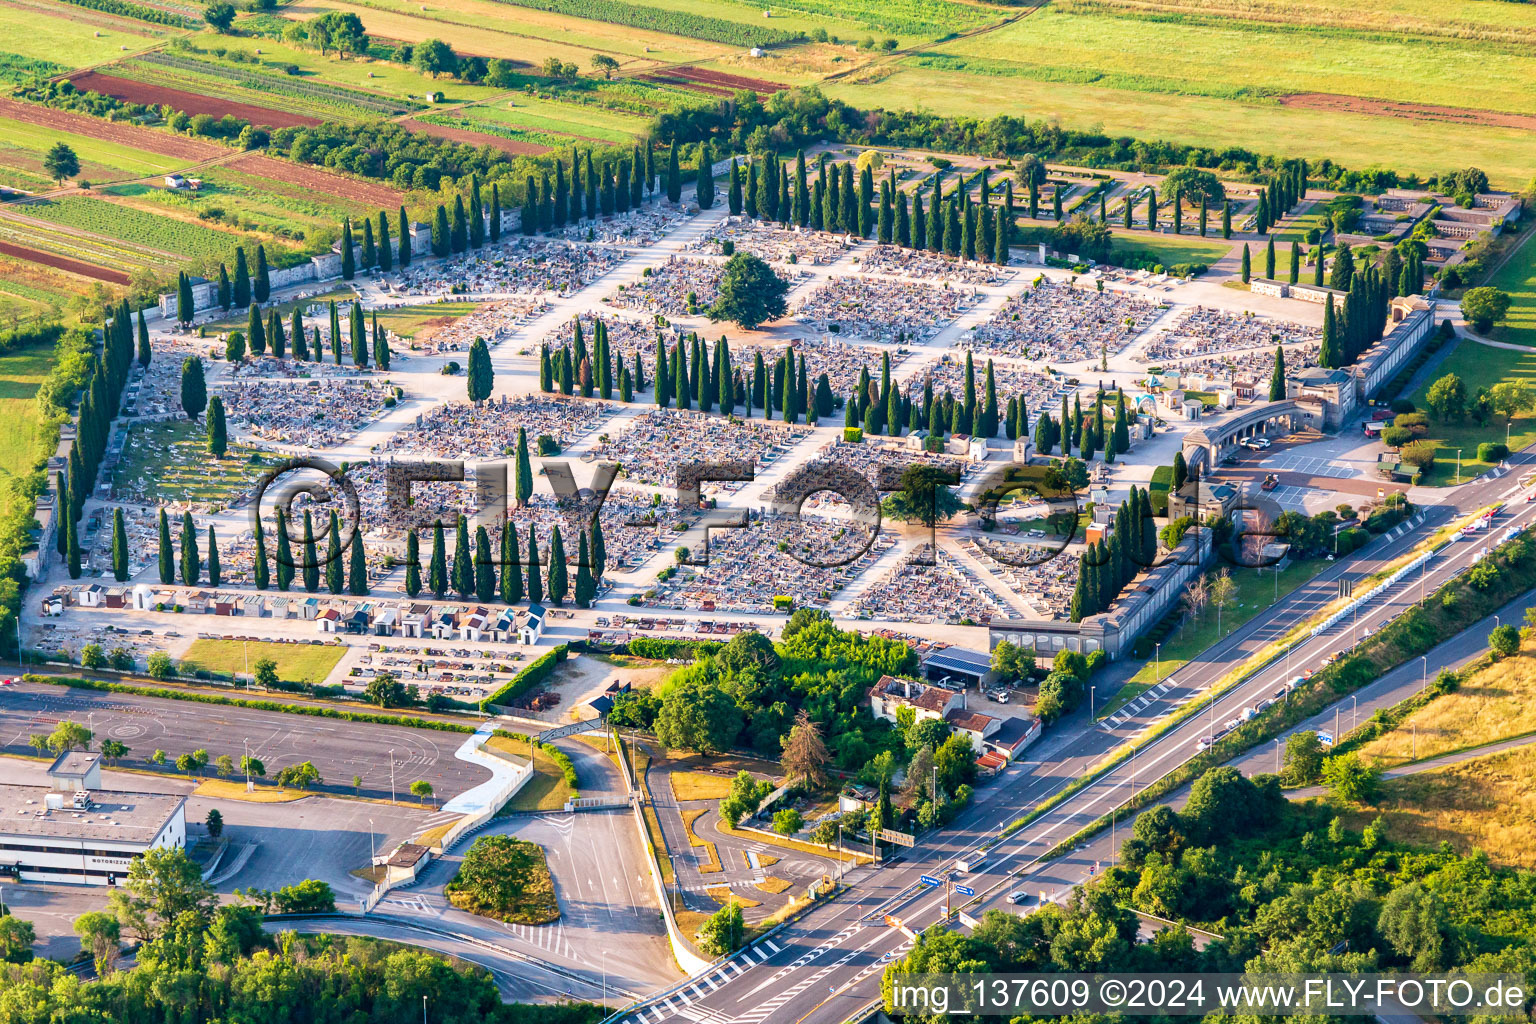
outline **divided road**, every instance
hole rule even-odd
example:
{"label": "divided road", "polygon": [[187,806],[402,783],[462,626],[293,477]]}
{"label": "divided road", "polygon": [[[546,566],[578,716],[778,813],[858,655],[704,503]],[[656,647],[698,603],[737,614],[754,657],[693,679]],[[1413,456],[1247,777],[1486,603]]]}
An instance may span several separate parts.
{"label": "divided road", "polygon": [[[1092,727],[1084,713],[1057,725],[1029,756],[977,791],[976,802],[947,829],[886,866],[849,872],[852,891],[772,937],[777,949],[764,960],[757,951],[742,952],[701,982],[636,1007],[625,1019],[655,1024],[674,1019],[722,1024],[758,1024],[769,1019],[808,1024],[835,1024],[853,1017],[878,997],[880,968],[911,945],[907,930],[920,932],[945,916],[945,895],[920,883],[920,875],[951,877],[956,859],[979,848],[1009,823],[1084,775],[1135,733],[1187,703],[1209,701],[1209,712],[1193,716],[1146,745],[1136,756],[1085,787],[994,848],[959,881],[981,894],[1006,889],[1013,875],[1149,783],[1178,768],[1196,754],[1196,741],[1255,702],[1283,691],[1287,679],[1350,647],[1359,631],[1378,628],[1419,598],[1466,568],[1510,527],[1536,524],[1536,504],[1513,504],[1497,519],[1494,531],[1454,540],[1419,572],[1376,593],[1358,615],[1295,644],[1291,653],[1213,701],[1211,687],[1248,653],[1263,647],[1337,592],[1339,577],[1361,578],[1411,550],[1429,532],[1457,515],[1504,500],[1515,486],[1514,473],[1470,484],[1456,493],[1453,504],[1428,507],[1418,530],[1394,530],[1273,605],[1176,674],[1176,681],[1139,705],[1135,717]],[[1083,867],[1075,854],[1041,871],[1046,889],[1060,892],[1082,880]],[[1077,871],[1079,877],[1050,880],[1050,872]],[[1532,458],[1514,456],[1517,474]],[[902,928],[887,925],[887,917],[900,920]]]}

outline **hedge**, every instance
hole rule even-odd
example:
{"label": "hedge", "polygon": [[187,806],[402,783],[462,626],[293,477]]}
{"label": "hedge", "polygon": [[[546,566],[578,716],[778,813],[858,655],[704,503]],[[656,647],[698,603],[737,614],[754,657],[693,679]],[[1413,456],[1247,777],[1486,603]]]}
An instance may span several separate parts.
{"label": "hedge", "polygon": [[651,660],[668,660],[678,658],[696,658],[704,654],[711,653],[719,649],[723,642],[708,640],[692,640],[669,638],[640,637],[631,639],[626,645],[626,653],[634,656]]}
{"label": "hedge", "polygon": [[551,744],[539,743],[538,748],[559,768],[566,783],[573,791],[579,790],[579,783],[575,767],[569,756]]}
{"label": "hedge", "polygon": [[115,683],[71,677],[43,676],[29,673],[22,677],[30,682],[201,703],[377,724],[462,733],[474,733],[477,727],[470,725],[422,718],[349,711],[321,706],[290,704],[274,701],[229,697],[164,688]]}
{"label": "hedge", "polygon": [[568,648],[566,644],[561,644],[532,662],[503,686],[480,702],[479,709],[482,713],[491,713],[490,709],[496,705],[501,705],[513,700],[527,692],[534,686],[548,678],[557,666],[566,659]]}

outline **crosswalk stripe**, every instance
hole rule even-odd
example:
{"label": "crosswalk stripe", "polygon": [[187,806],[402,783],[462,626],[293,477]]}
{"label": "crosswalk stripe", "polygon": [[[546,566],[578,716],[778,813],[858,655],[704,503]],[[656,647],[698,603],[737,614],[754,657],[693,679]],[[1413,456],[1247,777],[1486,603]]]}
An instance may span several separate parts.
{"label": "crosswalk stripe", "polygon": [[768,958],[768,954],[760,947],[754,951],[760,962],[765,962]]}

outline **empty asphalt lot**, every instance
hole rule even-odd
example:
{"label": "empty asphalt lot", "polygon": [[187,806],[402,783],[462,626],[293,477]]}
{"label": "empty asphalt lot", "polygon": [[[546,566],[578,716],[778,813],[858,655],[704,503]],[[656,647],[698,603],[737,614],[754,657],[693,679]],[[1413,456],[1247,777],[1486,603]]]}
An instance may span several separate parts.
{"label": "empty asphalt lot", "polygon": [[408,786],[417,779],[429,781],[439,802],[489,779],[487,770],[453,756],[467,736],[463,733],[411,728],[23,682],[0,688],[0,752],[34,754],[27,740],[33,734],[50,732],[59,720],[69,719],[93,728],[98,741],[110,738],[124,743],[131,751],[122,766],[147,769],[152,752],[163,749],[171,766],[178,755],[205,748],[212,759],[228,753],[237,763],[246,751],[263,762],[269,777],[288,765],[310,760],[320,772],[325,790],[353,793],[353,776],[360,776],[362,795],[387,798],[391,792],[391,763],[397,794],[408,799]]}

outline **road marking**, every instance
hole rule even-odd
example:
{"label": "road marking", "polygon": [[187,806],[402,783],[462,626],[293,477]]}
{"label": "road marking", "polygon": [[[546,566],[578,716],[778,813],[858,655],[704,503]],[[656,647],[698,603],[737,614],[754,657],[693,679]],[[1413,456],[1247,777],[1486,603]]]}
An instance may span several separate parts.
{"label": "road marking", "polygon": [[765,940],[763,944],[768,947],[771,953],[776,954],[780,952],[780,947],[771,940]]}
{"label": "road marking", "polygon": [[753,951],[758,958],[760,962],[766,962],[770,955],[763,949],[760,947]]}

